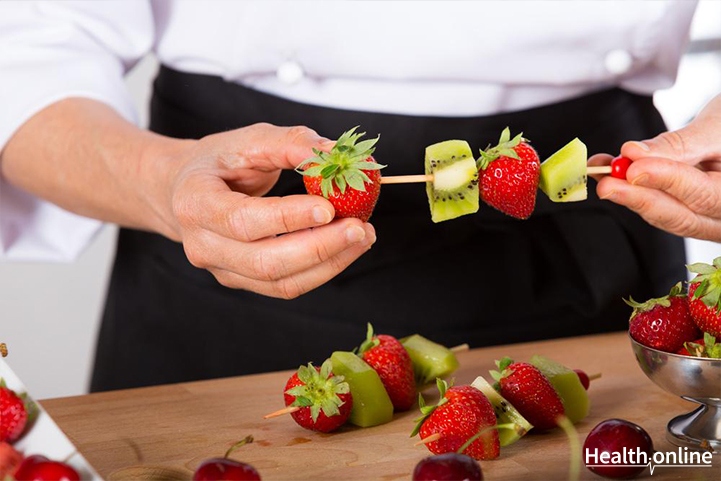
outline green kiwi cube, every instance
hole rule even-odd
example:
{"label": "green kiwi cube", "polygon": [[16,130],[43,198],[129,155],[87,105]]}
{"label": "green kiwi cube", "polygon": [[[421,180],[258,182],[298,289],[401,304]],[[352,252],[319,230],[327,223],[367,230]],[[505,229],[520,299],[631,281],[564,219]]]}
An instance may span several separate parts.
{"label": "green kiwi cube", "polygon": [[426,188],[433,222],[437,223],[477,212],[479,208],[478,169],[470,147],[466,141],[458,140],[450,140],[427,146],[425,154],[425,174],[434,176],[434,180],[427,183]]}
{"label": "green kiwi cube", "polygon": [[550,359],[538,355],[534,355],[529,362],[540,370],[545,377],[549,380],[561,399],[564,407],[566,417],[574,424],[582,420],[588,415],[590,407],[590,401],[587,392],[581,383],[577,374],[572,370]]}
{"label": "green kiwi cube", "polygon": [[498,425],[505,424],[510,424],[514,425],[513,429],[499,429],[499,439],[501,447],[510,445],[516,442],[529,431],[534,427],[516,410],[516,408],[509,402],[490,384],[480,375],[471,385],[480,390],[493,405]]}
{"label": "green kiwi cube", "polygon": [[399,340],[409,354],[412,361],[417,385],[424,386],[435,381],[438,378],[444,378],[450,375],[458,368],[459,364],[455,355],[451,350],[444,346],[429,340],[417,334]]}
{"label": "green kiwi cube", "polygon": [[587,200],[587,148],[583,142],[576,138],[546,160],[541,164],[540,181],[539,186],[552,202],[574,202]]}
{"label": "green kiwi cube", "polygon": [[349,422],[360,427],[370,427],[386,423],[392,420],[393,414],[393,405],[376,371],[354,353],[341,351],[335,351],[331,357],[334,375],[342,375],[349,384],[353,402]]}

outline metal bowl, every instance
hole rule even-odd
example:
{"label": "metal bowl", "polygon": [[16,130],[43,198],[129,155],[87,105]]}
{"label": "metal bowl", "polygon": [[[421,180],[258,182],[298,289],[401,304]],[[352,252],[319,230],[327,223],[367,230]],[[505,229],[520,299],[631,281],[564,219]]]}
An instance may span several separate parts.
{"label": "metal bowl", "polygon": [[665,391],[700,405],[697,409],[689,413],[675,417],[669,421],[667,428],[667,438],[672,444],[692,449],[721,451],[721,359],[712,359],[693,357],[664,352],[642,345],[629,336],[637,362],[646,376]]}

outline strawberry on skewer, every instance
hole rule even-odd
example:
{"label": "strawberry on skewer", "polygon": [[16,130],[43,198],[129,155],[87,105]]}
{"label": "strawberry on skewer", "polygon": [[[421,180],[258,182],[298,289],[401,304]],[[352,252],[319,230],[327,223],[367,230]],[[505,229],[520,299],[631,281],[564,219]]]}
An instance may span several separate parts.
{"label": "strawberry on skewer", "polygon": [[372,156],[379,138],[357,141],[366,133],[355,133],[357,126],[342,134],[329,153],[313,149],[315,156],[305,160],[295,168],[303,176],[306,189],[309,195],[322,195],[333,204],[337,218],[354,217],[366,222],[371,216],[380,194],[381,175],[379,170],[386,166],[377,163]]}

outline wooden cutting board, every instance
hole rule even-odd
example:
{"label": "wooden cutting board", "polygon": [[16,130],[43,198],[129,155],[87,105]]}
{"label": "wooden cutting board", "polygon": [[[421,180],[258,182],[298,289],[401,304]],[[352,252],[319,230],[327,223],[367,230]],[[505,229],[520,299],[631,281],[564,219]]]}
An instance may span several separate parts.
{"label": "wooden cutting board", "polygon": [[[289,416],[263,421],[262,415],[283,407],[282,390],[290,373],[281,372],[225,379],[46,400],[41,403],[99,473],[107,479],[128,479],[151,471],[154,479],[190,479],[194,469],[206,458],[221,456],[230,445],[251,433],[257,441],[241,449],[232,457],[253,464],[266,480],[321,480],[374,479],[386,481],[410,479],[415,464],[429,453],[425,447],[415,447],[409,436],[418,410],[397,414],[390,424],[364,429],[348,426],[335,433],[321,434],[301,429]],[[595,425],[605,419],[617,417],[638,423],[652,436],[656,450],[677,450],[665,440],[666,424],[671,417],[693,410],[695,405],[664,392],[648,380],[637,365],[625,332],[476,349],[458,355],[462,366],[456,374],[456,384],[467,384],[494,367],[494,360],[508,355],[517,360],[527,360],[533,353],[548,356],[570,367],[604,375],[590,387],[591,415],[577,427],[582,440]],[[562,480],[567,478],[568,457],[567,440],[561,431],[531,433],[515,444],[503,449],[498,460],[481,462],[486,480]],[[721,461],[717,454],[712,468],[656,468],[652,477],[646,469],[645,478],[689,480],[721,480]],[[582,468],[581,479],[602,479]],[[428,395],[434,403],[438,395]]]}

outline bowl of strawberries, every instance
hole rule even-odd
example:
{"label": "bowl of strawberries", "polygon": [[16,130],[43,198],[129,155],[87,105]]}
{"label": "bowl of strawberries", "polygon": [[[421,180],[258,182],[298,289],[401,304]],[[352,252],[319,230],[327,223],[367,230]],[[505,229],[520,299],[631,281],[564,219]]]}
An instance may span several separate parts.
{"label": "bowl of strawberries", "polygon": [[667,440],[678,446],[706,450],[721,451],[721,265],[721,257],[714,259],[713,265],[698,263],[687,267],[695,276],[685,289],[682,283],[676,284],[666,296],[639,303],[631,299],[625,302],[633,308],[629,328],[629,336],[636,359],[643,372],[658,386],[670,393],[700,405],[694,411],[674,417],[667,425]]}

